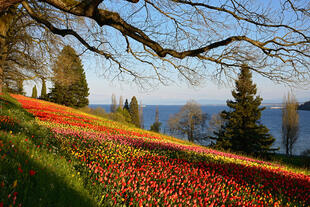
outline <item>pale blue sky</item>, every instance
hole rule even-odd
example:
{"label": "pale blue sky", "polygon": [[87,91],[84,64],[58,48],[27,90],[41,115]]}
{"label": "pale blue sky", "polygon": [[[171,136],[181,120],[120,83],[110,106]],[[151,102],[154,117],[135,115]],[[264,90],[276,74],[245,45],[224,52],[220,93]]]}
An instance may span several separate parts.
{"label": "pale blue sky", "polygon": [[[143,104],[151,104],[158,105],[163,104],[167,105],[181,104],[185,104],[187,100],[191,100],[192,99],[197,101],[201,104],[225,104],[226,100],[232,98],[231,91],[233,88],[233,82],[228,85],[219,85],[218,83],[207,80],[199,86],[194,88],[187,85],[187,84],[177,80],[175,84],[171,83],[169,86],[159,85],[148,90],[143,90],[130,81],[125,82],[113,81],[102,76],[102,70],[99,65],[97,68],[95,64],[88,64],[89,58],[82,58],[88,84],[90,91],[90,97],[89,95],[90,104],[111,104],[111,96],[114,92],[118,100],[120,95],[125,99],[129,99],[133,96],[137,96],[138,100],[143,102]],[[253,81],[257,84],[258,94],[264,99],[263,103],[277,103],[282,102],[283,96],[291,89],[282,84],[277,84],[265,78],[260,77],[253,73]],[[310,85],[307,89],[295,88],[293,91],[298,101],[302,102],[310,100]],[[25,82],[25,92],[30,96],[34,82]],[[36,84],[40,95],[41,85],[38,81]],[[51,87],[49,83],[47,88]]]}
{"label": "pale blue sky", "polygon": [[[185,84],[179,83],[178,85],[174,84],[167,86],[161,86],[145,91],[142,90],[133,84],[129,85],[124,83],[116,82],[116,81],[112,83],[102,77],[98,77],[94,72],[88,71],[87,74],[90,91],[89,101],[93,104],[109,104],[111,101],[111,96],[113,92],[118,97],[122,95],[125,98],[130,98],[135,95],[137,98],[145,104],[185,104],[187,100],[193,99],[203,104],[217,104],[221,103],[225,104],[225,101],[232,98],[231,94],[232,86],[227,86],[219,85],[207,79],[205,84],[194,88],[193,87],[189,87]],[[256,82],[258,90],[258,94],[263,98],[265,103],[274,102],[278,103],[282,101],[283,97],[290,89],[282,85],[276,84],[269,80],[258,80],[254,76],[254,81]],[[310,100],[310,90],[294,89],[294,92],[298,100],[302,102]]]}
{"label": "pale blue sky", "polygon": [[[171,84],[167,86],[160,85],[149,90],[143,90],[139,88],[130,80],[126,82],[111,81],[111,76],[107,79],[102,76],[102,66],[90,55],[82,57],[82,59],[90,91],[89,99],[91,104],[111,104],[111,95],[114,94],[118,97],[122,95],[124,99],[128,98],[129,99],[133,96],[135,96],[145,104],[185,104],[187,100],[193,99],[203,104],[225,104],[226,99],[231,99],[231,91],[234,84],[226,85],[220,85],[207,79],[202,85],[195,88],[190,87],[186,84],[175,78],[176,84]],[[263,98],[265,103],[271,103],[269,102],[277,103],[282,102],[283,97],[290,89],[282,85],[277,84],[265,78],[257,77],[257,74],[253,74],[253,81],[257,84],[258,94]],[[310,100],[310,86],[306,89],[293,89],[294,94],[299,102],[302,102]],[[31,95],[31,92],[34,82],[27,82],[25,88],[27,95]],[[36,83],[38,88],[39,94],[41,90],[41,83]],[[270,0],[267,4],[275,4],[276,1]],[[138,69],[139,65],[136,66]]]}

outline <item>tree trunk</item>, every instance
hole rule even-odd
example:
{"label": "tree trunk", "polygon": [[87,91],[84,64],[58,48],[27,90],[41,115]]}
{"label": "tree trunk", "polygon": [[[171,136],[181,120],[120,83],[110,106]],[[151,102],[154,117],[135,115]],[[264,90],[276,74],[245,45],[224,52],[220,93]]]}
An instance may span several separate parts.
{"label": "tree trunk", "polygon": [[[16,12],[16,8],[15,6],[11,8],[6,13],[0,16],[0,93],[4,92],[3,91],[4,81],[4,68],[5,62],[7,58],[8,52],[8,50],[6,42],[7,34],[13,19]],[[0,2],[1,4],[1,0]]]}

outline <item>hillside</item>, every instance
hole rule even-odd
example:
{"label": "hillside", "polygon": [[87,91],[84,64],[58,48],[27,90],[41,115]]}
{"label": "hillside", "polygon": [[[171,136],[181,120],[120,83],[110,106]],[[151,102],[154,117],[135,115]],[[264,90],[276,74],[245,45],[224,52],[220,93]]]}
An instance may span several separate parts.
{"label": "hillside", "polygon": [[309,110],[310,112],[310,101],[309,101],[307,102],[306,102],[298,106],[298,110]]}
{"label": "hillside", "polygon": [[19,95],[1,95],[0,154],[1,163],[0,172],[0,206],[34,206],[101,206],[241,206],[310,206],[310,180],[309,171],[293,170],[285,166],[214,150],[197,145],[171,137],[127,126],[102,118],[86,114],[74,109],[43,101],[29,98]]}

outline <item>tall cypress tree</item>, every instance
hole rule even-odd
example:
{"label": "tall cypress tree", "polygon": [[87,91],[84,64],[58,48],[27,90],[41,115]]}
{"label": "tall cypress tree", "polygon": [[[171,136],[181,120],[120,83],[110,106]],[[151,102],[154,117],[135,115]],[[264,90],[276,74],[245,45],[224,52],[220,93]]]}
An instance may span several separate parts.
{"label": "tall cypress tree", "polygon": [[51,101],[68,106],[75,107],[82,107],[88,105],[89,101],[88,100],[89,90],[84,70],[80,59],[73,48],[69,46],[65,46],[58,57],[53,69],[54,71],[54,79],[53,77],[54,86],[48,96]]}
{"label": "tall cypress tree", "polygon": [[42,87],[41,92],[40,99],[46,100],[47,96],[46,82],[44,77],[43,79],[42,77]]}
{"label": "tall cypress tree", "polygon": [[32,94],[31,97],[33,98],[37,98],[37,90],[36,85],[35,85],[32,90]]}
{"label": "tall cypress tree", "polygon": [[130,103],[129,108],[129,112],[131,116],[132,124],[133,124],[137,127],[140,127],[139,109],[139,106],[137,100],[135,96],[133,96]]}
{"label": "tall cypress tree", "polygon": [[268,152],[275,149],[269,149],[275,140],[269,133],[269,129],[260,123],[261,113],[265,108],[259,108],[263,99],[258,96],[254,97],[257,91],[256,86],[252,81],[252,75],[247,65],[242,65],[238,79],[235,83],[235,90],[232,91],[232,95],[235,100],[227,100],[227,106],[231,109],[228,111],[224,111],[220,114],[225,121],[218,133],[215,133],[217,142],[215,146],[219,148],[233,150],[231,151],[243,152],[256,155]]}

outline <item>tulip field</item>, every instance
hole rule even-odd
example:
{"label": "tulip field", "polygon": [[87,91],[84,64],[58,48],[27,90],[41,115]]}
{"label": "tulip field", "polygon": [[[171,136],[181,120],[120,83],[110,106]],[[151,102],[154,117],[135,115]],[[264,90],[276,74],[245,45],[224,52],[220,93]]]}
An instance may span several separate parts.
{"label": "tulip field", "polygon": [[[168,136],[136,128],[84,113],[78,110],[40,100],[29,98],[24,96],[11,94],[11,96],[19,102],[19,106],[28,113],[33,115],[27,120],[16,120],[8,108],[7,113],[0,116],[1,127],[0,136],[0,160],[6,160],[8,156],[13,157],[14,150],[11,138],[19,146],[29,141],[34,144],[23,148],[24,156],[30,153],[35,156],[38,149],[52,160],[56,157],[55,163],[60,162],[69,166],[63,182],[75,186],[77,192],[85,192],[89,199],[86,203],[96,206],[263,206],[310,206],[310,176],[307,170],[295,170],[283,165],[262,161],[252,158],[214,150]],[[6,198],[0,198],[0,206],[23,206],[32,202],[26,200],[30,192],[25,192],[29,185],[39,185],[40,179],[31,181],[41,174],[40,169],[49,169],[49,164],[55,161],[47,161],[40,164],[45,168],[31,167],[26,164],[10,165],[16,168],[16,174],[30,181],[18,186],[20,177],[11,177],[11,182],[7,181],[4,174],[0,174],[0,190],[4,188],[6,193],[0,194]],[[40,134],[40,141],[31,135],[32,131],[26,132],[22,141],[18,140],[18,129],[20,134],[25,132],[22,122],[32,122],[39,128],[46,129],[46,136]],[[39,156],[34,162],[40,162]],[[76,180],[76,184],[72,184],[72,180]],[[34,201],[38,198],[33,196]],[[0,173],[5,171],[0,169]],[[67,200],[71,199],[68,195]]]}

